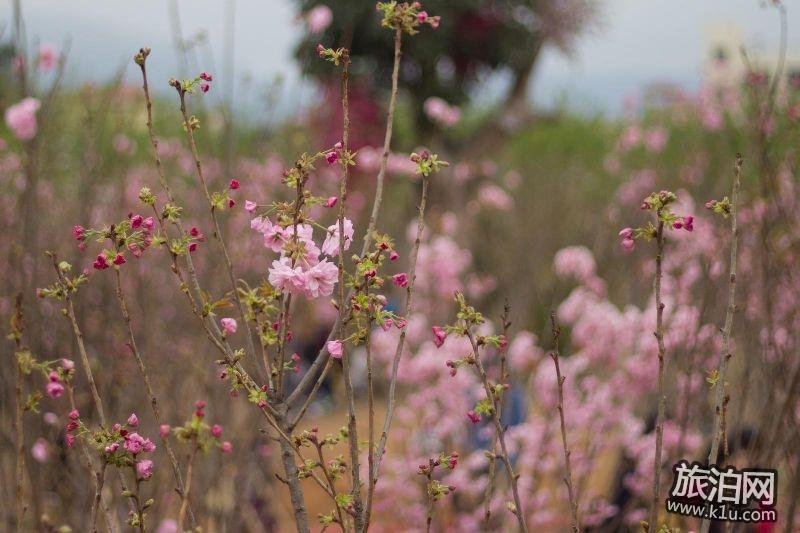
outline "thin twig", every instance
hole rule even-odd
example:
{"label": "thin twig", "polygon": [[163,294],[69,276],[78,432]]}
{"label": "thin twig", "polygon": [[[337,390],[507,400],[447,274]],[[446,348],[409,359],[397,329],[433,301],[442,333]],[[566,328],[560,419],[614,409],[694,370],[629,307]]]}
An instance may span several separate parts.
{"label": "thin twig", "polygon": [[560,337],[560,329],[557,323],[555,312],[551,312],[550,317],[554,348],[551,354],[554,364],[556,373],[558,389],[558,407],[560,422],[560,427],[565,460],[565,477],[564,481],[567,487],[571,517],[571,532],[576,533],[580,530],[578,519],[577,499],[574,492],[571,467],[571,451],[568,444],[564,410],[564,402],[563,385],[566,379],[561,373],[559,361],[560,353],[559,341]]}
{"label": "thin twig", "polygon": [[[139,372],[145,385],[145,387],[157,426],[161,426],[162,418],[157,398],[154,391],[150,377],[142,356],[138,348],[133,330],[131,318],[122,287],[120,271],[117,267],[115,274],[117,300],[127,331],[129,339],[127,345],[135,358]],[[172,446],[167,436],[162,436],[162,441],[170,462],[178,492],[182,500],[182,508],[188,504],[188,490],[184,490],[184,484],[178,463]],[[193,511],[189,505],[188,509],[189,521],[193,530],[196,526]]]}
{"label": "thin twig", "polygon": [[[717,463],[721,439],[725,441],[725,448],[727,448],[727,436],[723,428],[723,413],[726,403],[726,383],[728,363],[731,357],[730,342],[733,321],[736,310],[735,296],[736,290],[738,255],[738,238],[739,234],[737,216],[738,195],[741,188],[741,179],[742,159],[741,155],[737,154],[734,169],[734,181],[732,190],[730,214],[731,234],[730,264],[729,269],[728,300],[724,324],[722,332],[722,350],[718,372],[718,381],[716,385],[715,404],[715,412],[711,446],[708,458],[708,465]],[[710,527],[710,522],[704,519],[701,525],[701,533],[707,533]]]}
{"label": "thin twig", "polygon": [[[484,522],[488,523],[491,517],[491,502],[494,496],[496,469],[496,461],[498,453],[498,439],[495,433],[492,439],[492,449],[491,454],[488,458],[489,462],[488,480],[484,496]],[[509,378],[506,351],[506,349],[499,350],[500,368],[500,376],[501,382],[507,383]],[[507,340],[511,324],[510,319],[510,305],[507,299],[504,304],[504,310],[501,319],[503,327],[503,337]],[[503,409],[503,396],[497,398],[498,408],[501,413]]]}
{"label": "thin twig", "polygon": [[[403,352],[407,331],[407,326],[402,328],[393,359],[391,375],[389,381],[389,390],[387,400],[387,407],[381,435],[377,449],[374,453],[375,457],[373,468],[370,473],[372,488],[377,483],[380,466],[386,446],[395,408],[397,381],[400,360]],[[416,272],[419,250],[424,229],[424,216],[427,204],[429,183],[428,177],[422,175],[422,189],[418,208],[417,229],[414,245],[410,260],[409,279],[407,288],[403,319],[408,320],[413,308],[413,294],[416,278]],[[367,503],[368,514],[373,502],[371,493]]]}
{"label": "thin twig", "polygon": [[192,451],[188,458],[187,465],[186,481],[185,490],[181,491],[182,502],[180,508],[178,518],[178,532],[183,532],[183,525],[188,511],[191,512],[189,501],[193,477],[194,461],[198,450],[198,446],[195,438],[192,444]]}
{"label": "thin twig", "polygon": [[528,528],[519,493],[518,486],[518,476],[515,472],[507,448],[505,440],[505,431],[502,425],[501,418],[501,414],[498,410],[497,398],[492,390],[487,373],[480,357],[478,345],[472,332],[469,327],[465,327],[465,333],[470,342],[472,348],[474,359],[474,363],[488,399],[492,404],[492,411],[491,416],[494,423],[496,433],[501,451],[500,457],[504,464],[508,475],[514,501],[514,507],[513,512],[518,521],[520,531],[524,533],[528,533]]}
{"label": "thin twig", "polygon": [[[338,246],[338,305],[339,315],[337,323],[337,338],[343,338],[346,311],[345,298],[345,276],[344,259],[345,245],[344,222],[349,171],[349,140],[350,128],[348,83],[349,53],[345,50],[343,59],[341,81],[343,120],[342,151],[345,155],[342,161],[342,176],[340,182],[340,192],[338,222],[339,241]],[[350,453],[350,460],[352,484],[351,491],[355,513],[354,524],[356,531],[362,531],[365,523],[364,504],[361,493],[361,487],[358,434],[356,420],[355,401],[352,381],[350,359],[353,351],[348,352],[343,342],[342,361],[346,400],[348,407],[348,441]]]}
{"label": "thin twig", "polygon": [[368,250],[374,233],[381,204],[384,181],[391,149],[391,143],[393,132],[393,124],[398,94],[399,72],[402,50],[402,29],[398,28],[395,32],[394,45],[394,58],[392,76],[392,86],[382,155],[376,183],[375,201],[374,201],[370,217],[367,231],[364,238],[364,249]]}
{"label": "thin twig", "polygon": [[27,509],[24,490],[25,472],[25,446],[23,408],[23,376],[19,354],[25,350],[22,337],[24,329],[24,323],[22,301],[22,293],[18,293],[15,299],[15,312],[12,319],[12,328],[11,335],[15,343],[15,350],[12,354],[14,370],[15,394],[15,414],[12,424],[12,429],[15,434],[16,466],[16,477],[15,498],[16,508],[15,522],[17,531],[23,531],[24,520]]}
{"label": "thin twig", "polygon": [[[322,469],[329,488],[332,495],[336,495],[335,481],[327,468],[322,450],[322,445],[318,440],[313,442],[312,442],[316,449],[318,455],[320,468]],[[344,518],[340,505],[338,505],[334,496],[334,504],[338,520],[343,532],[346,531]]]}
{"label": "thin twig", "polygon": [[651,506],[649,518],[649,530],[656,532],[658,528],[657,523],[659,512],[660,500],[659,496],[662,464],[663,429],[666,407],[665,380],[665,358],[666,350],[664,342],[663,312],[664,308],[661,291],[663,258],[664,254],[664,223],[659,210],[657,214],[658,224],[656,232],[657,251],[656,262],[656,271],[654,281],[654,291],[656,303],[656,330],[654,334],[657,340],[658,348],[658,409],[655,429],[656,435],[656,440],[654,464],[654,475]]}
{"label": "thin twig", "polygon": [[[93,533],[97,533],[98,530],[96,524],[98,509],[102,505],[108,529],[111,532],[119,531],[119,526],[115,527],[112,523],[112,515],[106,503],[102,497],[102,493],[105,480],[105,471],[107,464],[104,460],[99,470],[95,469],[94,464],[85,441],[80,438],[79,445],[86,461],[87,467],[95,482],[95,491],[90,512],[90,527]],[[67,382],[67,394],[71,409],[77,410],[77,406],[74,398],[74,388],[71,382]]]}
{"label": "thin twig", "polygon": [[176,81],[174,85],[179,96],[180,108],[187,139],[195,164],[196,173],[208,203],[215,234],[224,258],[226,269],[231,286],[233,297],[246,330],[246,339],[250,355],[254,360],[256,351],[249,322],[240,295],[233,266],[212,200],[205,178],[193,130],[187,110],[186,97],[186,92],[180,82]]}
{"label": "thin twig", "polygon": [[[364,256],[369,250],[372,240],[372,235],[375,230],[378,215],[382,201],[383,186],[391,145],[393,123],[398,93],[400,58],[401,60],[402,31],[397,29],[395,36],[395,42],[394,61],[392,77],[392,88],[387,116],[387,121],[382,158],[377,179],[376,190],[369,223],[360,255]],[[308,387],[316,374],[325,363],[329,355],[326,345],[324,344],[306,374],[288,397],[287,401],[288,405],[294,405],[302,394]],[[339,326],[338,318],[326,340],[333,340]]]}
{"label": "thin twig", "polygon": [[84,342],[84,337],[76,318],[75,311],[71,295],[70,283],[65,277],[58,264],[57,255],[52,252],[47,252],[51,259],[60,284],[63,288],[64,299],[66,304],[65,313],[71,324],[78,347],[82,363],[101,425],[104,429],[108,427],[101,399],[95,381]]}

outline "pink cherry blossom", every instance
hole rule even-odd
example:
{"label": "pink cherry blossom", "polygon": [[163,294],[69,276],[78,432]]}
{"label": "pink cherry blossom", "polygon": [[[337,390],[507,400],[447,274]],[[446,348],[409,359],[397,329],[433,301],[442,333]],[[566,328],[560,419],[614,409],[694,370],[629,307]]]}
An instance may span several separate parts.
{"label": "pink cherry blossom", "polygon": [[48,396],[54,399],[58,398],[64,394],[65,390],[63,385],[58,381],[51,381],[46,384],[45,391]]}
{"label": "pink cherry blossom", "polygon": [[233,318],[227,317],[220,320],[220,324],[224,333],[227,335],[231,335],[236,333],[238,326],[237,321]]}
{"label": "pink cherry blossom", "polygon": [[248,212],[252,213],[253,212],[257,209],[258,205],[254,202],[249,200],[246,200],[244,205],[244,209]]}
{"label": "pink cherry blossom", "polygon": [[40,107],[40,103],[38,99],[32,97],[28,97],[13,105],[7,108],[5,112],[5,122],[17,139],[24,141],[29,141],[36,135],[38,127],[36,113]]}
{"label": "pink cherry blossom", "polygon": [[397,273],[392,278],[394,284],[399,287],[404,288],[408,286],[408,278],[406,273]]}
{"label": "pink cherry blossom", "polygon": [[[327,228],[327,234],[321,249],[322,253],[326,254],[333,257],[338,255],[339,251],[339,226],[338,222]],[[344,250],[348,250],[352,241],[354,233],[354,229],[352,221],[345,217],[343,220],[343,226],[345,239],[344,246]]]}
{"label": "pink cherry blossom", "polygon": [[301,294],[305,289],[305,279],[303,271],[300,266],[292,266],[290,257],[283,257],[273,261],[271,266],[268,271],[268,281],[274,287],[282,291],[297,294]]}
{"label": "pink cherry blossom", "polygon": [[45,72],[51,71],[56,65],[59,53],[56,47],[49,43],[42,43],[39,48],[37,58],[39,68]]}
{"label": "pink cherry blossom", "polygon": [[632,252],[635,248],[635,241],[632,239],[622,239],[621,243],[621,246],[625,252]]}
{"label": "pink cherry blossom", "polygon": [[[448,104],[443,99],[436,97],[430,97],[423,103],[423,111],[430,120],[442,127],[446,128],[451,127],[458,123],[461,117],[461,112],[459,108]],[[418,16],[420,16],[426,12],[422,11]],[[427,13],[424,17],[427,18]]]}
{"label": "pink cherry blossom", "polygon": [[331,356],[335,359],[341,359],[343,352],[343,346],[342,341],[337,339],[338,340],[331,340],[326,343],[326,348]]}
{"label": "pink cherry blossom", "polygon": [[594,276],[596,270],[596,266],[594,258],[589,249],[584,246],[571,246],[562,249],[557,252],[554,259],[554,268],[557,274],[563,278],[573,278],[579,281],[585,281]]}
{"label": "pink cherry blossom", "polygon": [[128,426],[133,427],[137,427],[139,423],[137,415],[133,412],[128,418],[126,422]]}
{"label": "pink cherry blossom", "polygon": [[335,284],[338,279],[338,267],[334,264],[326,259],[313,266],[303,273],[304,286],[303,293],[309,299],[331,295]]}
{"label": "pink cherry blossom", "polygon": [[434,342],[436,347],[440,347],[444,344],[447,334],[444,329],[438,326],[433,326],[432,329],[434,336]]}
{"label": "pink cherry blossom", "polygon": [[110,267],[110,263],[106,254],[101,252],[96,258],[92,265],[96,270],[102,270],[106,269]]}
{"label": "pink cherry blossom", "polygon": [[136,470],[138,478],[142,480],[148,480],[152,475],[153,465],[153,461],[148,459],[137,461],[136,466]]}
{"label": "pink cherry blossom", "polygon": [[306,16],[306,23],[309,31],[313,34],[319,34],[329,27],[333,19],[333,13],[330,7],[324,4],[320,4],[309,10]]}
{"label": "pink cherry blossom", "polygon": [[31,449],[31,454],[35,461],[39,463],[44,463],[48,461],[50,454],[50,445],[46,440],[42,438],[38,438],[35,442]]}

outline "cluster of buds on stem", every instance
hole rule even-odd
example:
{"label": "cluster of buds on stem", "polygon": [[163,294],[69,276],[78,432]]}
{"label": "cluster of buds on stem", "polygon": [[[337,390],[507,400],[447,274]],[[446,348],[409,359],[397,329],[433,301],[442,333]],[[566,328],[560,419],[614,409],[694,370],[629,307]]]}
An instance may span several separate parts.
{"label": "cluster of buds on stem", "polygon": [[211,449],[216,448],[223,453],[230,453],[233,448],[231,442],[221,440],[223,433],[223,429],[221,425],[217,424],[210,425],[205,422],[205,412],[206,402],[202,400],[198,400],[195,404],[195,410],[192,417],[179,427],[171,428],[167,425],[162,425],[159,432],[162,438],[166,438],[171,431],[180,442],[189,443],[197,450],[206,453]]}
{"label": "cluster of buds on stem", "polygon": [[439,27],[440,23],[440,16],[430,16],[423,8],[422,4],[416,1],[411,3],[405,2],[389,1],[391,2],[378,2],[375,9],[382,14],[381,26],[383,27],[395,30],[400,30],[410,35],[418,33],[421,26],[426,24],[435,29]]}
{"label": "cluster of buds on stem", "polygon": [[731,203],[728,197],[726,196],[720,201],[715,200],[711,200],[705,203],[705,207],[709,210],[716,214],[721,215],[726,218],[730,215],[731,211]]}
{"label": "cluster of buds on stem", "polygon": [[640,207],[643,210],[654,211],[655,221],[649,221],[644,227],[636,228],[626,227],[619,231],[620,245],[625,252],[632,252],[635,248],[635,240],[640,238],[649,241],[658,237],[660,228],[670,228],[676,230],[685,230],[692,233],[694,226],[694,217],[690,215],[681,216],[671,212],[670,205],[678,199],[674,192],[664,190],[650,194],[644,199]]}

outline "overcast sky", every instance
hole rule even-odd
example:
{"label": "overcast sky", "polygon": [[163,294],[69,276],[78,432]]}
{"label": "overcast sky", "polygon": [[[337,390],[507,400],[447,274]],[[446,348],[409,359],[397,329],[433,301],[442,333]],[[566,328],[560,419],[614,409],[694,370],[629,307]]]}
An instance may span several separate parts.
{"label": "overcast sky", "polygon": [[[530,91],[535,102],[549,104],[565,93],[570,102],[584,109],[615,112],[624,96],[653,81],[673,81],[693,89],[698,84],[704,60],[708,57],[710,36],[718,33],[720,27],[737,29],[748,46],[765,54],[774,53],[778,40],[778,12],[774,9],[762,8],[758,0],[606,0],[603,28],[581,40],[574,57],[567,58],[553,50],[545,51]],[[29,38],[59,44],[69,37],[71,43],[70,80],[107,79],[122,65],[130,63],[129,58],[138,47],[145,44],[155,49],[151,62],[155,79],[165,79],[177,71],[168,11],[171,0],[23,0]],[[235,21],[236,75],[250,74],[258,88],[277,75],[286,77],[292,98],[299,100],[311,93],[299,80],[290,53],[301,29],[294,20],[293,4],[287,0],[236,0]],[[230,0],[178,0],[184,37],[203,29],[207,32],[218,76],[221,72],[225,13]],[[800,51],[800,3],[789,0],[789,52]],[[10,1],[3,1],[3,25],[7,27],[11,13]]]}

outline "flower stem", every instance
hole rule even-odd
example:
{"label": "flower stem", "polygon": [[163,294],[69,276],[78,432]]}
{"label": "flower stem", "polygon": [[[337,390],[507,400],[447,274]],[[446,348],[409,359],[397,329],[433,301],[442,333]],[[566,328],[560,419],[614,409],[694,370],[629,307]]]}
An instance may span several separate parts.
{"label": "flower stem", "polygon": [[[395,34],[394,62],[392,77],[392,84],[382,158],[377,179],[376,190],[367,231],[364,238],[361,254],[362,257],[368,252],[372,239],[382,201],[383,187],[391,144],[394,117],[398,95],[399,73],[402,45],[402,30],[397,30]],[[327,360],[329,354],[324,344],[314,361],[300,382],[288,397],[287,403],[291,405],[295,404],[302,392],[307,389],[314,377]],[[338,330],[340,320],[336,322],[326,340],[331,341]]]}
{"label": "flower stem", "polygon": [[[377,448],[374,452],[374,463],[370,471],[372,489],[367,502],[368,515],[373,503],[373,497],[374,487],[378,479],[380,465],[384,454],[393,417],[396,401],[397,378],[400,360],[403,352],[407,331],[407,325],[401,331],[393,360],[387,400],[387,407],[380,439]],[[427,176],[422,176],[422,189],[418,208],[417,229],[414,245],[410,260],[409,279],[406,291],[406,300],[403,315],[404,320],[408,320],[413,308],[413,291],[415,286],[417,262],[421,240],[424,229],[424,216],[427,204],[429,180]]]}
{"label": "flower stem", "polygon": [[554,348],[551,354],[554,364],[556,373],[558,389],[558,407],[560,422],[560,427],[565,460],[565,476],[564,481],[567,487],[571,516],[571,532],[578,533],[580,529],[578,518],[578,506],[573,484],[571,466],[571,451],[568,444],[564,408],[564,404],[563,385],[566,379],[561,373],[559,361],[560,355],[559,341],[560,337],[560,329],[557,323],[555,312],[551,312],[551,326]]}
{"label": "flower stem", "polygon": [[[116,287],[116,294],[120,310],[125,323],[129,339],[127,345],[135,358],[140,375],[144,383],[156,424],[160,426],[163,422],[157,398],[155,394],[149,374],[137,345],[132,325],[132,321],[122,287],[120,270],[116,269],[115,275]],[[177,489],[182,501],[182,508],[188,505],[188,488],[184,489],[184,483],[174,451],[167,436],[163,436],[162,440],[170,462]],[[193,530],[196,526],[193,510],[188,507],[189,522]]]}
{"label": "flower stem", "polygon": [[658,406],[655,430],[656,436],[652,498],[649,519],[649,525],[650,531],[657,531],[657,525],[660,503],[660,485],[662,465],[663,430],[666,407],[665,378],[665,358],[666,350],[664,342],[663,312],[664,308],[661,291],[665,236],[664,235],[664,223],[659,210],[657,214],[658,222],[656,233],[657,252],[656,261],[656,271],[654,281],[654,291],[656,302],[656,330],[654,334],[657,340],[658,348]]}
{"label": "flower stem", "polygon": [[[719,378],[716,385],[715,398],[715,412],[712,439],[708,459],[708,465],[716,464],[719,454],[720,442],[724,443],[723,448],[727,450],[726,422],[725,417],[728,398],[726,394],[726,382],[728,363],[731,357],[730,342],[733,321],[736,310],[735,299],[738,257],[738,238],[739,234],[737,216],[737,209],[738,197],[741,187],[741,180],[742,158],[738,153],[734,166],[734,179],[732,191],[730,213],[731,235],[732,239],[730,253],[728,295],[728,300],[724,324],[722,331],[722,351],[718,371]],[[707,533],[710,527],[710,522],[704,519],[701,525],[701,533]]]}
{"label": "flower stem", "polygon": [[514,507],[513,512],[517,519],[520,532],[527,533],[528,529],[519,494],[518,485],[518,476],[515,472],[508,452],[505,440],[505,431],[502,425],[500,416],[498,400],[492,390],[489,379],[480,357],[478,345],[472,332],[469,328],[466,328],[466,335],[470,342],[475,360],[475,365],[482,383],[488,399],[492,402],[492,419],[495,427],[495,431],[500,447],[500,457],[504,464],[508,475],[514,501]]}

